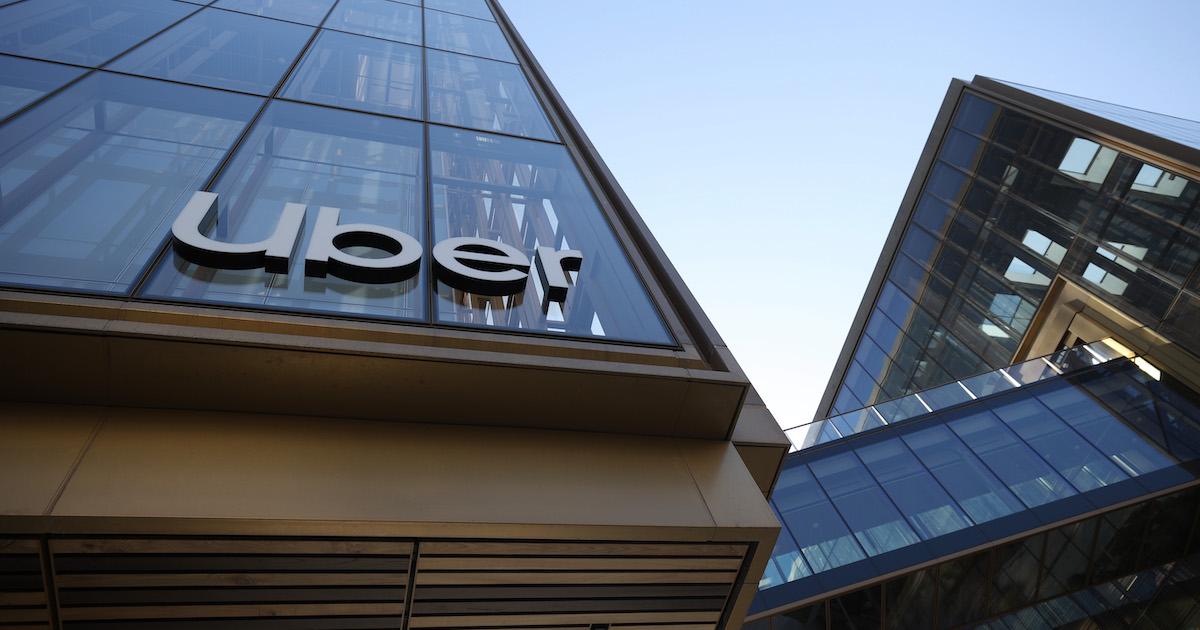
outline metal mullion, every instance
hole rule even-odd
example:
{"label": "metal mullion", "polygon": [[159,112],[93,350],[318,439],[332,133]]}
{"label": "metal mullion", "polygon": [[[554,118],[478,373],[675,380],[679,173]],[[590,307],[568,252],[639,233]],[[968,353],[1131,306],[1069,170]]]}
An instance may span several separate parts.
{"label": "metal mullion", "polygon": [[[63,92],[70,87],[82,81],[126,54],[158,36],[194,15],[205,7],[191,4],[195,9],[122,52],[95,66],[87,66],[46,60],[17,54],[3,53],[10,56],[48,63],[55,63],[80,68],[87,68],[87,71],[68,81],[61,86],[44,94],[0,120],[0,126]],[[8,4],[5,8],[21,3]]]}
{"label": "metal mullion", "polygon": [[[330,7],[321,21],[321,25],[315,26],[305,45],[300,48],[296,56],[277,82],[271,93],[264,98],[257,111],[247,122],[245,126],[223,157],[213,169],[200,190],[209,191],[224,174],[226,168],[232,163],[233,159],[258,125],[268,107],[286,84],[321,32],[322,26],[337,6],[336,1]],[[169,233],[163,235],[156,255],[143,265],[136,280],[125,294],[136,299],[143,290],[152,273],[158,266],[167,253],[170,237]]]}

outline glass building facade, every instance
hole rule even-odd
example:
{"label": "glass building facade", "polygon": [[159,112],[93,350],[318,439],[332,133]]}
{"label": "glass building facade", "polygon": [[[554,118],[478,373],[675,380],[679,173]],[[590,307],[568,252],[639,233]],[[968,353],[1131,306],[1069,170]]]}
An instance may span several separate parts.
{"label": "glass building facade", "polygon": [[[1195,272],[1200,261],[1200,183],[1018,108],[970,92],[960,100],[887,271],[872,308],[833,395],[819,413],[823,416],[840,414],[1010,364],[1053,278],[1060,275],[1082,284],[1194,352],[1200,352],[1200,276]],[[1103,115],[1128,108],[1092,107]],[[1079,105],[1080,98],[1062,99],[1069,105]],[[1128,117],[1113,116],[1117,122],[1131,122]]]}
{"label": "glass building facade", "polygon": [[959,628],[1021,630],[1194,627],[1200,623],[1200,582],[1196,581],[1200,459],[1200,171],[1199,123],[1035,88],[978,77],[952,84],[814,421],[787,429],[793,451],[786,459],[770,501],[783,527],[745,626],[751,630]]}
{"label": "glass building facade", "polygon": [[[263,309],[672,346],[677,344],[571,152],[564,146],[486,0],[401,1],[387,0],[224,0],[197,3],[172,0],[20,0],[0,8],[0,284],[23,288]],[[524,289],[502,297],[453,288],[435,277],[428,255],[421,273],[399,282],[364,284],[328,277],[306,277],[296,261],[287,273],[215,268],[190,262],[169,247],[170,224],[197,190],[218,193],[217,217],[205,236],[221,242],[252,243],[272,234],[286,203],[340,209],[341,222],[389,227],[413,237],[426,252],[447,238],[471,237],[512,246],[533,260],[539,247],[580,251],[583,262],[564,301],[551,300],[543,277],[532,272]],[[304,252],[315,229],[311,218],[296,249]],[[353,255],[379,258],[381,250],[351,246]]]}

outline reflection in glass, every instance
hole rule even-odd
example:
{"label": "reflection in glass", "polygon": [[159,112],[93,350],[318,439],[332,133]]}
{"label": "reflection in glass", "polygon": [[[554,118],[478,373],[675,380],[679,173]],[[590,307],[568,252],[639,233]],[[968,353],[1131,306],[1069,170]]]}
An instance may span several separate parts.
{"label": "reflection in glass", "polygon": [[125,292],[159,245],[176,213],[206,180],[260,104],[259,99],[216,91],[98,72],[0,127],[0,191],[0,281],[17,284],[111,292]]}
{"label": "reflection in glass", "polygon": [[557,139],[519,66],[495,61],[433,50],[427,52],[429,80],[429,120],[460,126],[551,140]]}
{"label": "reflection in glass", "polygon": [[1032,398],[997,407],[993,410],[1005,423],[1080,491],[1096,489],[1129,478],[1118,467],[1108,460],[1091,445],[1036,399]]}
{"label": "reflection in glass", "polygon": [[937,426],[901,436],[905,442],[965,511],[977,523],[982,523],[1022,510],[1023,506],[1009,492],[965,446],[944,426]]}
{"label": "reflection in glass", "polygon": [[948,425],[995,474],[1029,507],[1034,507],[1074,495],[1075,491],[1037,454],[1005,427],[991,412],[984,411],[948,423]]}
{"label": "reflection in glass", "polygon": [[512,296],[483,296],[437,284],[437,321],[493,328],[561,333],[570,335],[667,344],[672,341],[615,236],[564,148],[560,145],[430,126],[433,227],[435,242],[452,237],[473,237],[499,241],[522,250],[532,261],[537,246],[579,250],[583,256],[582,270],[572,273],[574,286],[563,303],[543,302],[544,293],[538,273],[531,273],[525,292]]}
{"label": "reflection in glass", "polygon": [[494,18],[486,3],[486,0],[425,0],[425,7],[431,9],[468,16],[481,19],[494,21]]}
{"label": "reflection in glass", "polygon": [[517,60],[499,27],[493,22],[427,9],[425,13],[426,45],[430,47],[513,63]]}
{"label": "reflection in glass", "polygon": [[774,499],[781,508],[782,519],[794,536],[805,558],[814,571],[821,572],[863,559],[865,555],[840,517],[818,485],[806,466],[801,465],[787,468],[782,472],[774,493]]}
{"label": "reflection in glass", "polygon": [[141,75],[266,95],[270,93],[312,34],[312,28],[280,21],[263,19],[235,12],[205,9],[159,35],[113,64],[112,69]]}
{"label": "reflection in glass", "polygon": [[899,439],[895,438],[857,449],[857,454],[923,539],[929,539],[967,527],[972,524],[966,515]]}
{"label": "reflection in glass", "polygon": [[897,511],[854,453],[845,453],[812,462],[810,468],[866,552],[872,556],[919,542],[919,538]]}
{"label": "reflection in glass", "polygon": [[47,93],[56,89],[82,74],[84,69],[5,56],[0,56],[0,119],[4,118]]}
{"label": "reflection in glass", "polygon": [[224,9],[265,17],[296,22],[313,26],[318,26],[336,0],[218,0],[213,6]]}
{"label": "reflection in glass", "polygon": [[[288,274],[271,274],[263,270],[219,270],[191,264],[171,252],[161,261],[146,291],[148,295],[188,300],[235,303],[406,319],[423,319],[424,300],[420,276],[399,283],[369,284],[345,281],[331,276],[324,278],[305,277],[302,265],[319,206],[341,209],[340,223],[364,223],[394,228],[423,241],[423,202],[421,169],[422,135],[419,123],[286,102],[275,102],[270,106],[213,190],[219,194],[218,221],[210,237],[229,242],[254,242],[272,234],[285,203],[294,202],[308,205],[308,218]],[[367,257],[375,251],[357,247],[348,252]]]}
{"label": "reflection in glass", "polygon": [[157,0],[108,0],[104,2],[90,2],[86,0],[41,0],[34,2],[23,2],[0,8],[0,51],[38,58],[90,66],[99,66],[197,9],[195,5],[180,2]]}
{"label": "reflection in glass", "polygon": [[411,5],[389,0],[340,0],[325,22],[323,27],[406,43],[420,45],[422,41],[421,9]]}
{"label": "reflection in glass", "polygon": [[404,44],[333,31],[323,31],[307,54],[283,91],[283,97],[310,102],[420,119],[421,115],[420,87],[421,79],[421,48]]}

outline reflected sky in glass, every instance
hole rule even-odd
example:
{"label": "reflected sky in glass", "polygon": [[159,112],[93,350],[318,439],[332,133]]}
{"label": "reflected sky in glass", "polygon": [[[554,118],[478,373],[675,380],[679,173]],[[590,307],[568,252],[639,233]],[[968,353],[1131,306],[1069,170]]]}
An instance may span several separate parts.
{"label": "reflected sky in glass", "polygon": [[147,76],[265,95],[271,93],[311,35],[313,29],[305,26],[228,11],[204,9],[124,56],[110,67],[115,70]]}
{"label": "reflected sky in glass", "polygon": [[323,31],[283,91],[283,97],[310,102],[412,118],[421,118],[421,47],[333,31]]}

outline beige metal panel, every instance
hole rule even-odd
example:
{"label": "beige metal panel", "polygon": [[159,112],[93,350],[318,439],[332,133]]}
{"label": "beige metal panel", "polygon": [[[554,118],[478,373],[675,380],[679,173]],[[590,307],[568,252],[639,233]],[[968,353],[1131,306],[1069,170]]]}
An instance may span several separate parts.
{"label": "beige metal panel", "polygon": [[[459,523],[548,524],[713,528],[714,522],[672,440],[587,433],[328,420],[293,417],[114,409],[55,509],[54,516],[150,517]],[[760,493],[750,493],[766,508]]]}
{"label": "beige metal panel", "polygon": [[784,458],[788,452],[788,447],[749,446],[735,443],[736,448],[744,464],[764,496],[769,496],[776,480]]}
{"label": "beige metal panel", "polygon": [[0,515],[41,515],[49,508],[97,425],[101,416],[95,408],[50,407],[37,405],[0,404]]}
{"label": "beige metal panel", "polygon": [[740,628],[744,621],[753,599],[757,592],[757,579],[755,578],[742,586],[737,596],[731,599],[731,604],[728,628]]}
{"label": "beige metal panel", "polygon": [[749,473],[732,443],[695,440],[677,440],[679,451],[685,460],[711,514],[718,528],[759,528],[776,531],[779,525],[753,478]]}
{"label": "beige metal panel", "polygon": [[790,442],[774,417],[765,405],[751,403],[749,397],[747,403],[742,406],[732,436],[732,441],[736,444],[743,444],[761,446],[790,447]]}

